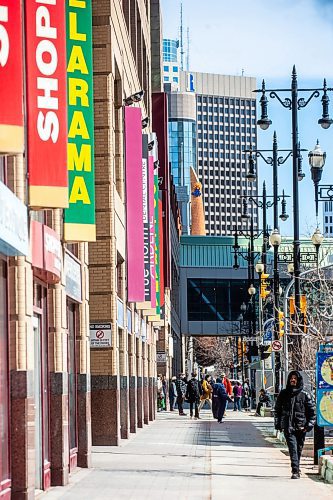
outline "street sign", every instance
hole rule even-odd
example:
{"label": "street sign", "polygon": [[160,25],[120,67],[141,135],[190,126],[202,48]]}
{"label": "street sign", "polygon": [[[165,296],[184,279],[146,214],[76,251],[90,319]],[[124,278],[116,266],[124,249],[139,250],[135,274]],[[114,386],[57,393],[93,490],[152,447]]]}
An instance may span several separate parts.
{"label": "street sign", "polygon": [[271,343],[273,339],[274,323],[274,318],[271,318],[266,321],[265,322],[263,326],[264,331],[263,338],[263,342],[261,342],[265,345],[267,345]]}
{"label": "street sign", "polygon": [[316,378],[317,400],[317,420],[319,426],[333,426],[333,344],[321,345],[316,357]]}
{"label": "street sign", "polygon": [[162,363],[166,362],[166,352],[158,352],[157,351],[156,356],[157,363]]}
{"label": "street sign", "polygon": [[256,336],[243,336],[241,337],[244,342],[256,342],[260,340],[260,337]]}
{"label": "street sign", "polygon": [[281,351],[282,349],[282,343],[278,340],[274,340],[272,343],[272,351],[277,352],[277,351]]}
{"label": "street sign", "polygon": [[91,348],[106,348],[111,347],[111,343],[112,329],[111,323],[95,324],[90,324],[90,344]]}

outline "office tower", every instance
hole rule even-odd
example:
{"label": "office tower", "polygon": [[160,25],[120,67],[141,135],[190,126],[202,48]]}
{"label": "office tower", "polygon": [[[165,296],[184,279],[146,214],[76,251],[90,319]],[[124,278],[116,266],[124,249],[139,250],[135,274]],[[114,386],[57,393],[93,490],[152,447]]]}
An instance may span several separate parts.
{"label": "office tower", "polygon": [[[247,195],[257,196],[257,182],[249,184],[246,178],[247,170],[245,150],[251,146],[255,148],[257,142],[256,119],[256,99],[252,91],[257,87],[255,78],[191,72],[180,72],[180,92],[191,92],[196,95],[197,117],[197,171],[199,179],[203,186],[206,230],[208,235],[226,235],[232,233],[241,213],[241,195]],[[258,227],[258,210],[252,203],[252,212],[254,219],[254,226]],[[241,221],[238,220],[238,227],[242,226]],[[248,211],[251,212],[251,203]]]}
{"label": "office tower", "polygon": [[196,168],[196,104],[195,96],[193,93],[170,91],[170,85],[166,84],[165,87],[168,94],[168,107],[169,115],[168,119],[169,125],[169,159],[174,183],[176,187],[177,197],[181,212],[182,218],[182,234],[189,234],[191,221],[190,218],[190,192],[191,188],[190,167]]}
{"label": "office tower", "polygon": [[331,201],[325,201],[323,209],[323,232],[325,237],[333,237],[333,202]]}
{"label": "office tower", "polygon": [[171,84],[172,91],[179,90],[179,77],[180,65],[178,59],[178,52],[179,44],[178,40],[168,39],[163,39],[163,82]]}

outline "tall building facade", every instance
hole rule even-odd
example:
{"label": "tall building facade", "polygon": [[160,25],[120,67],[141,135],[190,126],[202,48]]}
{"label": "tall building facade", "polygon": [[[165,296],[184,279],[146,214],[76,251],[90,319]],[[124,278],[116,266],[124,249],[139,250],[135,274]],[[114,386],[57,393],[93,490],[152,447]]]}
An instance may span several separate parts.
{"label": "tall building facade", "polygon": [[[72,150],[76,148],[74,127],[69,141],[67,121],[71,123],[66,97],[67,76],[66,41],[66,13],[81,25],[80,49],[85,55],[85,88],[89,89],[92,79],[91,5],[69,6],[68,2],[53,2],[51,14],[47,2],[42,8],[36,3],[7,2],[2,8],[0,24],[2,41],[8,39],[8,53],[1,64],[0,93],[2,103],[0,113],[0,499],[31,499],[52,485],[65,485],[77,467],[89,467],[91,462],[90,369],[89,346],[89,304],[88,241],[94,238],[95,224],[93,168],[91,143],[85,141],[85,154],[81,158],[79,179],[87,203],[85,208],[75,187],[70,188],[67,164],[74,158],[67,154],[70,141]],[[38,19],[51,18],[55,35],[52,41],[57,60],[55,66],[50,62],[47,70],[38,66],[36,58]],[[43,70],[50,76],[50,67],[56,67],[56,95],[52,95],[52,134],[38,126],[40,116],[50,116],[47,111],[50,101],[39,93],[37,98],[36,76]],[[83,106],[80,112],[87,134],[93,119],[92,101],[89,106]],[[88,232],[80,214],[70,214],[77,201],[81,212],[88,208],[90,222]],[[73,215],[70,239],[66,227],[68,214]],[[74,159],[70,171],[74,175],[78,165]],[[85,91],[78,100],[90,101]],[[84,174],[89,170],[90,184]],[[77,79],[80,71],[76,68]]]}
{"label": "tall building facade", "polygon": [[325,201],[323,207],[323,233],[325,237],[333,237],[333,202],[331,201]]}
{"label": "tall building facade", "polygon": [[[242,209],[241,195],[257,195],[257,183],[248,183],[246,179],[247,170],[245,150],[256,147],[257,141],[256,118],[256,100],[252,91],[256,88],[256,82],[254,78],[190,72],[181,72],[180,83],[180,91],[185,92],[193,92],[196,96],[197,150],[197,170],[199,179],[202,183],[205,214],[206,231],[208,235],[225,235],[232,234]],[[258,209],[253,205],[252,210],[255,228],[258,224]]]}
{"label": "tall building facade", "polygon": [[[168,112],[169,129],[168,133],[169,141],[169,157],[171,172],[176,189],[178,201],[182,216],[182,234],[189,234],[191,222],[190,215],[190,194],[191,184],[190,171],[191,167],[196,169],[196,153],[197,155],[196,142],[197,129],[196,120],[196,103],[194,94],[184,92],[168,92],[169,114]],[[166,84],[166,88],[171,88]]]}
{"label": "tall building facade", "polygon": [[180,74],[180,66],[178,58],[178,53],[179,43],[177,40],[169,39],[163,39],[163,82],[171,85],[172,90],[179,90]]}

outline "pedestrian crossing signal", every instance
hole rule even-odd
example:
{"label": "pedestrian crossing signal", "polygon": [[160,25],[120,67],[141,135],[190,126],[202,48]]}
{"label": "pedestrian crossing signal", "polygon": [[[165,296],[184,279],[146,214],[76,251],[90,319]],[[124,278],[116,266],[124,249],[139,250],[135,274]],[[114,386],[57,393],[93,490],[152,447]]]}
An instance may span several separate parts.
{"label": "pedestrian crossing signal", "polygon": [[260,294],[261,298],[266,299],[266,298],[270,293],[270,289],[266,289],[270,287],[270,283],[268,277],[269,279],[269,274],[263,273],[261,273],[260,280]]}

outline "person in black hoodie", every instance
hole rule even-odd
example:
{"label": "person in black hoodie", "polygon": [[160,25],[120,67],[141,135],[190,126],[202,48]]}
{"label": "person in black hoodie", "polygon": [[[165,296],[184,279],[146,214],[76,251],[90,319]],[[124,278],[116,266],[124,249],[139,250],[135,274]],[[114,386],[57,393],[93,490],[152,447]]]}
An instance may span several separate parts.
{"label": "person in black hoodie", "polygon": [[313,427],[315,423],[315,406],[312,398],[310,394],[304,390],[302,375],[297,371],[291,371],[288,376],[286,388],[281,390],[276,401],[274,410],[275,412],[275,429],[284,432],[288,447],[291,462],[292,472],[291,479],[298,479],[300,476],[300,461],[306,435]]}
{"label": "person in black hoodie", "polygon": [[200,395],[201,393],[199,383],[197,377],[197,373],[193,371],[192,376],[192,377],[187,384],[187,388],[186,397],[187,400],[190,404],[190,418],[194,417],[193,416],[193,408],[194,406],[195,415],[195,419],[199,419],[199,412],[198,407],[200,399]]}

